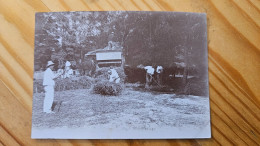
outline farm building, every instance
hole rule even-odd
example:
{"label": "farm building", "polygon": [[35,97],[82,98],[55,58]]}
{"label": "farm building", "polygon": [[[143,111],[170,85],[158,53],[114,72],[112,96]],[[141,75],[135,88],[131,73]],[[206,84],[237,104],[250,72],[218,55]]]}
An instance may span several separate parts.
{"label": "farm building", "polygon": [[[122,47],[119,45],[115,45],[115,43],[111,42],[109,42],[109,45],[103,49],[99,49],[92,51],[91,51],[84,55],[87,60],[93,60],[95,63],[97,67],[117,66],[123,66],[124,62],[124,57],[122,53]],[[115,47],[116,46],[118,47]]]}

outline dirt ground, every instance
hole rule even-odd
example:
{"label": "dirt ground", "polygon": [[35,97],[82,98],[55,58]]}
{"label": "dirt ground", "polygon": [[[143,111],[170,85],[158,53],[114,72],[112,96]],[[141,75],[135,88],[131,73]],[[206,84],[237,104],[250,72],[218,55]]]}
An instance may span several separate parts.
{"label": "dirt ground", "polygon": [[65,127],[73,128],[86,126],[93,127],[100,125],[111,128],[134,129],[153,129],[159,127],[171,126],[172,127],[202,127],[209,122],[209,108],[208,97],[197,96],[154,93],[143,91],[136,91],[131,88],[125,88],[121,95],[117,96],[104,96],[92,93],[91,89],[87,89],[71,90],[59,92],[55,92],[55,105],[53,114],[49,114],[43,113],[43,105],[44,93],[34,93],[32,126],[44,128]]}

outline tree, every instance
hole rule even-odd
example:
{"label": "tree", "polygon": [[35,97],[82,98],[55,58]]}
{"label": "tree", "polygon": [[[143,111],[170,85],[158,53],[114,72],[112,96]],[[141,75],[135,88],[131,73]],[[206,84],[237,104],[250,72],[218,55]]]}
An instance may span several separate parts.
{"label": "tree", "polygon": [[[90,50],[93,50],[92,46],[98,46],[99,42],[96,41],[102,30],[101,23],[106,23],[106,13],[92,12],[65,12],[61,13],[37,13],[36,22],[36,32],[35,39],[36,57],[37,63],[42,63],[46,62],[45,60],[58,58],[56,56],[61,57],[59,62],[63,61],[63,62],[67,59],[73,60],[77,62],[83,58],[85,53]],[[67,55],[61,55],[60,52],[65,52]],[[54,55],[54,58],[50,56]]]}

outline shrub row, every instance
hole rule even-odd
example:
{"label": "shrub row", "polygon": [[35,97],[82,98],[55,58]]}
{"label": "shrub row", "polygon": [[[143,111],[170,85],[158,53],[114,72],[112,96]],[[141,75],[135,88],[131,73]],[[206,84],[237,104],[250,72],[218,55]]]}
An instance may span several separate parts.
{"label": "shrub row", "polygon": [[[87,89],[91,88],[92,84],[95,83],[95,79],[92,78],[88,76],[81,76],[79,77],[68,78],[62,79],[57,79],[55,82],[55,91],[73,90],[78,89]],[[34,80],[34,85],[33,83],[34,89],[34,93],[39,93],[44,92],[44,88],[42,84],[43,80],[41,79],[37,80]]]}
{"label": "shrub row", "polygon": [[79,76],[81,77],[77,77],[61,79],[56,80],[55,87],[55,91],[74,90],[77,89],[87,89],[91,88],[92,84],[96,81],[94,79],[88,76]]}

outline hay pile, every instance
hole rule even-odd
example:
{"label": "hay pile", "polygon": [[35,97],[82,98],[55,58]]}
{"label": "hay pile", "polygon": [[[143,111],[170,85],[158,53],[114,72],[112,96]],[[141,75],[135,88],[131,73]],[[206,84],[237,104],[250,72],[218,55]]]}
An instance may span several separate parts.
{"label": "hay pile", "polygon": [[97,83],[96,83],[93,88],[93,92],[97,94],[106,95],[115,96],[120,95],[123,89],[123,86],[120,84],[118,84],[106,81],[101,81]]}
{"label": "hay pile", "polygon": [[87,89],[91,88],[92,84],[96,81],[94,79],[88,76],[79,76],[81,77],[77,77],[61,79],[56,80],[55,85],[55,91],[74,90],[77,89]]}
{"label": "hay pile", "polygon": [[[63,79],[59,79],[55,80],[55,91],[75,90],[76,89],[90,89],[95,82],[95,79],[92,78],[88,76],[81,76],[79,77],[67,78]],[[43,80],[41,79],[37,80],[34,80],[33,86],[34,88],[34,93],[39,93],[44,92],[44,88],[42,84]]]}

